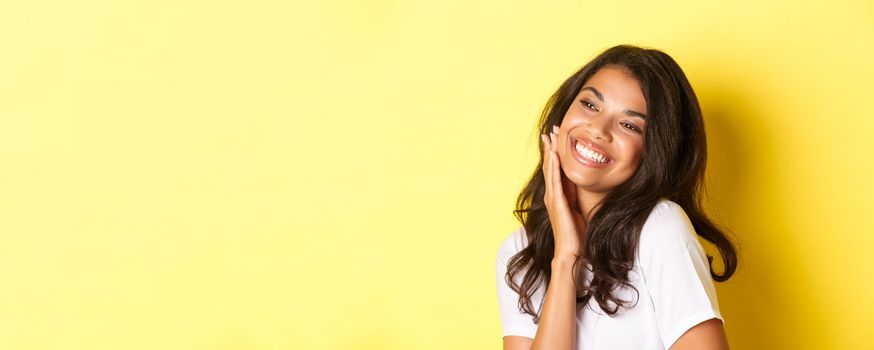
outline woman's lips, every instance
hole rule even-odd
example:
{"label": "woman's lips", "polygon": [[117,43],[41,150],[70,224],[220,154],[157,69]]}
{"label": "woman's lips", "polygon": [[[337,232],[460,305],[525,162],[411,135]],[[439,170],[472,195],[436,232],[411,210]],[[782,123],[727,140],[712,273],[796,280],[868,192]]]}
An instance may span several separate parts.
{"label": "woman's lips", "polygon": [[[576,151],[576,143],[580,141],[574,139],[571,143],[571,149],[570,151],[574,159],[586,166],[594,168],[604,168],[608,166],[613,160],[608,157],[607,163],[599,163],[583,156]],[[591,149],[598,150],[594,147],[591,147],[584,142],[582,144]]]}

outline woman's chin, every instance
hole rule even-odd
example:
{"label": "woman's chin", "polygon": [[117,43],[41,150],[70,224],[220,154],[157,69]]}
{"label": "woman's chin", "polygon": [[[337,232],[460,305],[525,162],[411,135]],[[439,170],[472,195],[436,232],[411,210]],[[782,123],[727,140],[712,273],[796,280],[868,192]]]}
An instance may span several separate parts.
{"label": "woman's chin", "polygon": [[576,190],[578,193],[582,191],[592,193],[605,193],[610,191],[610,189],[602,183],[597,181],[593,181],[584,177],[573,176],[573,174],[568,174],[568,179],[576,186]]}

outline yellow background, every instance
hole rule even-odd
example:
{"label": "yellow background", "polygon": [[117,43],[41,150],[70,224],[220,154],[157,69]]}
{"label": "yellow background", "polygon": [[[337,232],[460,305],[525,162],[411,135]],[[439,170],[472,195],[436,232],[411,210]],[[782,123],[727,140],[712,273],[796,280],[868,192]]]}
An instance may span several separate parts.
{"label": "yellow background", "polygon": [[499,349],[501,345],[493,260],[500,242],[518,225],[511,213],[517,195],[539,157],[534,125],[547,98],[567,76],[607,47],[624,42],[663,49],[679,61],[700,97],[708,131],[710,212],[738,236],[741,265],[734,279],[716,286],[733,349],[872,349],[871,316],[874,312],[874,226],[871,215],[874,171],[874,4],[868,0],[703,2],[601,1],[516,2],[512,1],[38,1],[4,1],[0,16],[0,349]]}

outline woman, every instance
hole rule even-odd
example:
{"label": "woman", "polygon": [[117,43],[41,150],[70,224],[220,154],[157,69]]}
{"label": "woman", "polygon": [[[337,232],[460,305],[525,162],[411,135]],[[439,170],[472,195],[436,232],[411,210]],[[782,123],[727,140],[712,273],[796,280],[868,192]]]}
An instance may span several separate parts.
{"label": "woman", "polygon": [[[542,161],[519,196],[514,213],[523,225],[508,236],[495,257],[504,349],[585,349],[728,349],[713,280],[725,281],[736,271],[737,259],[733,243],[703,212],[700,201],[706,158],[706,143],[703,120],[695,94],[680,67],[671,57],[661,51],[620,44],[605,51],[568,78],[549,100],[540,119]],[[725,272],[716,275],[696,236],[715,244],[722,258]]]}

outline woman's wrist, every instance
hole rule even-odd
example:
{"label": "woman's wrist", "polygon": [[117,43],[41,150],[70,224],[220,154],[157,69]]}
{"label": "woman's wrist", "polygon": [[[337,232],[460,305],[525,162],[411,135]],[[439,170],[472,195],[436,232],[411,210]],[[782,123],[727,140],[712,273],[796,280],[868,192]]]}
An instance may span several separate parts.
{"label": "woman's wrist", "polygon": [[577,258],[577,254],[573,253],[564,253],[558,254],[558,253],[554,255],[551,263],[553,268],[572,267]]}

